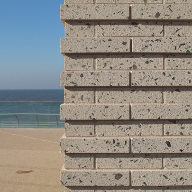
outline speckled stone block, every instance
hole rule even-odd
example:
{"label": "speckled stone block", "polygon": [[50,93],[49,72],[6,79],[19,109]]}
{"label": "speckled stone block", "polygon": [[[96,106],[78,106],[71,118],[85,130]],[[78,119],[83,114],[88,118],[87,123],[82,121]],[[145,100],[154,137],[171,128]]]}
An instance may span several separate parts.
{"label": "speckled stone block", "polygon": [[97,99],[97,103],[162,103],[163,100],[162,95],[162,91],[161,89],[147,88],[142,89],[140,88],[112,88],[114,89],[108,88],[97,88],[96,91]]}
{"label": "speckled stone block", "polygon": [[129,138],[68,138],[62,137],[61,140],[61,152],[70,153],[129,153],[130,148],[129,147]]}
{"label": "speckled stone block", "polygon": [[62,54],[73,53],[111,53],[111,52],[115,53],[122,52],[122,53],[126,52],[130,52],[130,38],[124,37],[115,37],[117,38],[112,37],[108,38],[106,37],[104,38],[61,38],[61,43],[60,41],[61,47],[61,52]]}
{"label": "speckled stone block", "polygon": [[163,171],[157,170],[159,171],[132,171],[131,174],[131,182],[132,186],[176,186],[191,185],[192,181],[192,171]]}
{"label": "speckled stone block", "polygon": [[192,88],[182,88],[176,87],[178,88],[170,88],[166,89],[164,95],[165,93],[165,103],[192,103]]}
{"label": "speckled stone block", "polygon": [[94,70],[94,60],[93,56],[89,55],[66,55],[65,58],[65,71],[72,71],[89,70]]}
{"label": "speckled stone block", "polygon": [[64,98],[64,102],[67,103],[94,103],[94,89],[92,88],[83,89],[81,88],[69,88],[65,90]]}
{"label": "speckled stone block", "polygon": [[102,170],[96,171],[98,170],[84,171],[67,171],[63,169],[61,171],[61,179],[62,185],[69,186],[123,186],[128,186],[130,185],[129,178],[129,171],[119,171],[119,172],[111,170],[105,171],[107,170]]}
{"label": "speckled stone block", "polygon": [[151,188],[147,187],[117,187],[119,188],[115,187],[116,188],[112,187],[104,187],[106,188],[101,187],[97,187],[96,192],[123,192],[127,191],[132,192],[163,192],[162,187],[149,187]]}
{"label": "speckled stone block", "polygon": [[192,16],[191,7],[185,4],[173,5],[154,5],[146,4],[145,6],[137,4],[133,4],[132,6],[131,17],[133,20],[136,19],[141,19],[148,20],[146,19],[155,20],[177,20],[181,19],[186,20],[191,20],[192,18]]}
{"label": "speckled stone block", "polygon": [[94,37],[95,33],[95,27],[93,22],[66,22],[65,25],[65,36],[66,38],[71,37],[69,38],[74,37]]}
{"label": "speckled stone block", "polygon": [[164,135],[171,136],[188,136],[192,135],[192,121],[190,120],[186,121],[186,120],[171,120],[167,122],[164,125]]}
{"label": "speckled stone block", "polygon": [[60,85],[64,87],[69,86],[84,86],[82,87],[89,86],[129,86],[129,71],[89,71],[83,72],[85,71],[81,72],[61,72],[61,74]]}
{"label": "speckled stone block", "polygon": [[65,136],[68,137],[83,137],[81,136],[88,137],[93,137],[94,135],[94,122],[86,121],[81,122],[71,121],[67,121],[69,122],[65,122]]}
{"label": "speckled stone block", "polygon": [[188,4],[192,4],[191,0],[165,0],[165,3],[168,4],[186,4],[184,3]]}
{"label": "speckled stone block", "polygon": [[167,154],[163,155],[163,167],[167,169],[192,169],[192,154]]}
{"label": "speckled stone block", "polygon": [[64,0],[64,2],[66,5],[71,4],[94,4],[94,0]]}
{"label": "speckled stone block", "polygon": [[192,71],[133,71],[131,75],[131,85],[134,86],[192,86]]}
{"label": "speckled stone block", "polygon": [[172,69],[176,69],[180,70],[185,69],[192,69],[192,57],[191,53],[190,55],[183,54],[185,55],[168,55],[165,59],[165,68],[169,70]]}
{"label": "speckled stone block", "polygon": [[78,4],[80,5],[61,5],[60,8],[60,16],[61,20],[125,20],[129,19],[129,4],[109,4],[111,5],[103,4],[93,4],[87,5],[89,4],[84,5]]}
{"label": "speckled stone block", "polygon": [[149,52],[160,53],[158,52],[165,53],[192,53],[192,38],[186,38],[182,37],[178,38],[171,37],[159,38],[150,37],[148,38],[144,37],[140,38],[138,37],[136,38],[137,37],[133,38],[133,52]]}
{"label": "speckled stone block", "polygon": [[147,69],[154,70],[163,69],[163,55],[154,55],[140,54],[134,55],[98,55],[97,58],[97,69],[106,70],[135,70],[139,69],[142,70]]}
{"label": "speckled stone block", "polygon": [[120,22],[114,21],[112,22],[102,22],[98,23],[97,34],[98,37],[109,36],[114,36],[112,37],[119,36],[163,36],[164,32],[163,27],[163,23],[161,22],[138,22],[122,21]]}
{"label": "speckled stone block", "polygon": [[64,166],[65,164],[65,169],[94,169],[94,155],[92,154],[66,154],[65,157],[65,161]]}
{"label": "speckled stone block", "polygon": [[100,137],[105,136],[105,137],[116,136],[149,136],[153,135],[157,136],[158,135],[162,135],[163,125],[161,122],[151,121],[98,121],[100,122],[96,122],[95,126],[96,130],[96,135]]}
{"label": "speckled stone block", "polygon": [[149,138],[145,137],[147,138],[142,137],[144,138],[132,138],[131,141],[131,152],[134,153],[192,153],[192,139],[191,137],[185,138],[187,137],[180,138],[182,137],[175,138],[167,137]]}
{"label": "speckled stone block", "polygon": [[60,116],[61,120],[124,120],[122,119],[127,120],[129,119],[129,105],[85,105],[78,105],[62,104],[60,110]]}
{"label": "speckled stone block", "polygon": [[165,36],[172,37],[191,37],[192,35],[192,22],[168,22],[166,23],[165,24]]}
{"label": "speckled stone block", "polygon": [[162,3],[162,0],[146,0],[148,1],[144,0],[97,0],[97,3],[107,3],[105,4],[110,3],[124,3],[122,4],[131,3],[141,4],[152,3],[156,3],[154,4],[158,3]]}
{"label": "speckled stone block", "polygon": [[192,119],[192,106],[188,104],[189,105],[185,104],[132,104],[131,109],[131,118],[134,119]]}
{"label": "speckled stone block", "polygon": [[96,164],[98,169],[158,169],[162,168],[162,155],[158,155],[144,154],[140,155],[124,154],[117,154],[119,155],[113,154],[100,154],[96,156]]}
{"label": "speckled stone block", "polygon": [[176,187],[172,186],[164,188],[164,192],[191,192],[192,190],[192,186],[181,187],[177,186]]}

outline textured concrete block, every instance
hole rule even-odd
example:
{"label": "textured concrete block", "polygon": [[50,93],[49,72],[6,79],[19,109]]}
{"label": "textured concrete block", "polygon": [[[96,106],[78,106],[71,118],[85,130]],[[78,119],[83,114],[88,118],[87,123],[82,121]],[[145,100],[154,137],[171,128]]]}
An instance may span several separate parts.
{"label": "textured concrete block", "polygon": [[104,38],[62,38],[61,41],[61,52],[62,54],[69,53],[107,53],[111,52],[115,53],[120,52],[130,52],[130,38],[124,37],[118,37],[116,38],[112,37],[108,38],[106,37]]}
{"label": "textured concrete block", "polygon": [[60,85],[64,87],[67,86],[110,86],[129,86],[129,71],[85,71],[81,72],[61,72],[61,83]]}
{"label": "textured concrete block", "polygon": [[61,116],[59,117],[63,120],[124,120],[122,119],[127,120],[129,119],[129,105],[85,105],[76,105],[62,104],[60,110]]}
{"label": "textured concrete block", "polygon": [[177,120],[170,121],[172,120],[169,121],[164,124],[164,135],[177,136],[187,136],[192,135],[192,122],[190,119],[189,121],[183,120],[184,121],[180,120],[175,121]]}
{"label": "textured concrete block", "polygon": [[155,121],[100,121],[95,123],[97,124],[95,125],[96,129],[96,134],[101,137],[103,136],[107,137],[114,136],[143,136],[158,135],[162,135],[162,132],[163,124]]}
{"label": "textured concrete block", "polygon": [[144,19],[157,20],[161,19],[166,20],[176,20],[181,19],[188,20],[192,19],[192,15],[191,8],[190,6],[184,4],[174,5],[153,5],[147,4],[144,6],[141,4],[134,4],[132,5],[131,18],[134,19]]}
{"label": "textured concrete block", "polygon": [[94,24],[93,22],[66,22],[65,25],[65,35],[66,39],[68,37],[94,37],[95,33],[95,29]]}
{"label": "textured concrete block", "polygon": [[62,137],[61,140],[61,152],[70,153],[129,153],[129,138],[86,138],[66,138]]}
{"label": "textured concrete block", "polygon": [[165,68],[168,69],[192,69],[192,55],[188,55],[184,54],[186,55],[168,55],[165,59]]}
{"label": "textured concrete block", "polygon": [[65,161],[64,166],[65,164],[65,169],[94,169],[94,158],[93,154],[65,154]]}
{"label": "textured concrete block", "polygon": [[134,86],[191,86],[192,84],[192,71],[133,71],[131,75],[131,85]]}
{"label": "textured concrete block", "polygon": [[116,171],[99,171],[95,170],[87,171],[67,171],[63,169],[62,171],[61,169],[61,181],[62,185],[69,186],[123,186],[128,186],[130,185],[129,178],[129,171],[122,171],[122,170],[118,172]]}
{"label": "textured concrete block", "polygon": [[121,154],[117,154],[119,155],[113,154],[98,154],[96,158],[96,164],[98,169],[140,169],[158,169],[162,168],[162,156],[160,155],[142,154],[143,155]]}
{"label": "textured concrete block", "polygon": [[142,69],[140,70],[147,69],[153,70],[163,69],[163,55],[147,55],[143,54],[133,55],[116,55],[112,54],[114,55],[98,55],[97,58],[97,69],[108,70],[108,69],[112,70],[121,69],[129,70],[133,70]]}
{"label": "textured concrete block", "polygon": [[191,192],[192,190],[192,186],[181,187],[177,186],[176,187],[172,186],[171,186],[164,188],[164,192]]}
{"label": "textured concrete block", "polygon": [[179,138],[164,137],[160,137],[158,138],[132,138],[131,141],[131,152],[134,153],[192,153],[192,138],[185,138],[187,137]]}
{"label": "textured concrete block", "polygon": [[143,88],[145,89],[137,88],[112,88],[114,89],[108,88],[98,88],[96,89],[97,101],[99,103],[162,103],[163,100],[162,95],[162,91],[161,89],[151,88]]}
{"label": "textured concrete block", "polygon": [[158,3],[162,3],[162,0],[146,0],[148,1],[142,0],[97,0],[97,3],[107,3],[105,4],[110,3],[124,3],[122,4],[131,3],[131,4],[134,3],[142,4],[151,3],[156,3],[154,4]]}
{"label": "textured concrete block", "polygon": [[134,39],[133,37],[133,52],[149,52],[160,53],[158,52],[165,53],[192,53],[192,38],[186,38],[182,37],[178,38],[170,37],[161,38],[147,37],[149,38],[144,37],[140,38],[139,37],[135,37]]}
{"label": "textured concrete block", "polygon": [[165,24],[165,36],[172,37],[191,37],[192,35],[192,22],[168,22],[166,23]]}
{"label": "textured concrete block", "polygon": [[129,19],[129,4],[113,4],[109,5],[105,4],[88,4],[84,5],[78,4],[80,5],[61,5],[60,8],[60,16],[61,20],[125,20]]}
{"label": "textured concrete block", "polygon": [[167,89],[166,89],[164,93],[165,95],[165,103],[192,103],[192,88],[169,88]]}
{"label": "textured concrete block", "polygon": [[192,167],[192,154],[165,154],[167,155],[163,155],[163,167],[167,169],[191,169]]}
{"label": "textured concrete block", "polygon": [[192,181],[192,171],[161,171],[157,170],[159,171],[133,171],[131,172],[132,178],[131,176],[132,180],[131,182],[132,186],[178,186],[187,185],[191,185]]}
{"label": "textured concrete block", "polygon": [[88,70],[94,70],[94,60],[93,56],[87,55],[65,55],[65,71],[71,71]]}
{"label": "textured concrete block", "polygon": [[66,5],[71,4],[94,4],[94,0],[64,0],[64,2]]}
{"label": "textured concrete block", "polygon": [[94,89],[92,88],[84,88],[86,89],[78,88],[67,88],[69,89],[65,89],[64,98],[64,102],[67,103],[94,103]]}
{"label": "textured concrete block", "polygon": [[192,107],[191,105],[181,104],[139,104],[141,105],[133,104],[131,107],[131,118],[134,119],[192,119]]}
{"label": "textured concrete block", "polygon": [[94,122],[86,121],[88,122],[84,121],[83,122],[75,121],[67,121],[69,122],[65,122],[65,135],[68,137],[76,137],[80,136],[78,137],[85,136],[94,136]]}
{"label": "textured concrete block", "polygon": [[165,3],[168,4],[186,4],[184,3],[188,4],[191,4],[192,3],[191,0],[165,0]]}
{"label": "textured concrete block", "polygon": [[139,22],[121,21],[114,21],[112,22],[102,22],[98,23],[97,34],[97,36],[103,37],[104,36],[145,36],[163,36],[164,33],[163,28],[163,23],[161,22]]}

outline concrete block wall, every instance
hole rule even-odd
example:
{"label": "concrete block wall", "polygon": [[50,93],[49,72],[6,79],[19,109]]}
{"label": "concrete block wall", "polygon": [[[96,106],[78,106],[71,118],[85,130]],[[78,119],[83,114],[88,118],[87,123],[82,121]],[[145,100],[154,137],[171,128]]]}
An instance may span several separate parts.
{"label": "concrete block wall", "polygon": [[65,72],[61,72],[61,86],[65,87],[64,104],[61,105],[61,119],[66,121],[65,126],[65,132],[61,139],[61,151],[64,155],[64,164],[61,171],[61,182],[66,192],[123,192],[127,191],[136,192],[174,192],[178,191],[185,192],[192,192],[192,0],[65,0],[65,4],[61,6],[61,20],[65,27],[65,38],[61,39],[61,52],[65,57]]}

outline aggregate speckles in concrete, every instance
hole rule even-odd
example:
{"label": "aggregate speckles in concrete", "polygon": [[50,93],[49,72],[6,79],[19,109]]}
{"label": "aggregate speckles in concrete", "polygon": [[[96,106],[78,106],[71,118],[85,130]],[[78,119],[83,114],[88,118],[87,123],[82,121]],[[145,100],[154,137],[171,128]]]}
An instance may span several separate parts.
{"label": "aggregate speckles in concrete", "polygon": [[185,55],[179,55],[181,54],[177,55],[178,54],[174,55],[173,54],[171,55],[167,55],[165,58],[165,68],[168,69],[179,69],[177,70],[186,69],[192,69],[192,57],[191,53],[190,55],[183,54]]}
{"label": "aggregate speckles in concrete", "polygon": [[73,105],[67,104],[62,104],[60,110],[60,116],[61,120],[128,120],[129,118],[129,105],[123,105],[125,104],[117,105],[92,105],[77,105],[71,104]]}
{"label": "aggregate speckles in concrete", "polygon": [[64,166],[65,164],[65,169],[94,169],[94,155],[92,154],[66,154],[65,157],[65,161]]}
{"label": "aggregate speckles in concrete", "polygon": [[69,122],[65,122],[65,136],[70,137],[83,137],[81,136],[88,137],[93,137],[94,135],[94,122],[86,121],[81,122],[71,121],[67,121]]}
{"label": "aggregate speckles in concrete", "polygon": [[192,135],[192,122],[190,119],[189,121],[183,120],[171,120],[167,122],[164,125],[164,135],[171,136],[187,136]]}
{"label": "aggregate speckles in concrete", "polygon": [[131,172],[132,178],[132,182],[131,180],[132,186],[176,186],[191,185],[192,181],[192,171],[186,171],[188,170],[182,171],[161,171],[157,170],[159,171],[133,171]]}
{"label": "aggregate speckles in concrete", "polygon": [[134,121],[99,121],[95,123],[96,132],[97,136],[101,137],[103,136],[107,137],[112,136],[148,136],[153,135],[157,136],[158,135],[162,135],[162,131],[163,125],[161,122],[151,121],[138,121],[140,122]]}
{"label": "aggregate speckles in concrete", "polygon": [[109,36],[114,36],[112,37],[119,36],[163,36],[164,32],[163,27],[163,23],[161,22],[138,22],[122,21],[120,22],[114,21],[112,22],[102,22],[98,23],[97,34],[98,37]]}
{"label": "aggregate speckles in concrete", "polygon": [[98,169],[158,169],[162,168],[162,155],[144,154],[140,155],[136,154],[135,155],[131,154],[117,154],[119,155],[113,154],[100,154],[96,156],[96,164]]}
{"label": "aggregate speckles in concrete", "polygon": [[145,6],[144,6],[140,4],[133,4],[132,6],[131,17],[133,20],[136,19],[143,19],[148,20],[146,19],[155,20],[160,20],[158,19],[167,20],[177,20],[181,19],[186,20],[191,20],[192,18],[192,14],[191,7],[185,4],[159,5],[161,4],[155,5],[145,4]]}
{"label": "aggregate speckles in concrete", "polygon": [[183,37],[191,37],[192,35],[192,22],[166,22],[165,25],[165,36],[172,37],[178,37],[176,38]]}
{"label": "aggregate speckles in concrete", "polygon": [[95,33],[95,29],[94,24],[93,22],[66,22],[65,25],[65,35],[66,39],[68,37],[72,38],[70,37],[94,37]]}
{"label": "aggregate speckles in concrete", "polygon": [[191,0],[165,0],[165,3],[170,4],[186,4],[184,3],[188,4],[192,4]]}
{"label": "aggregate speckles in concrete", "polygon": [[148,37],[149,38],[144,37],[138,38],[140,37],[133,37],[133,52],[149,52],[160,53],[158,52],[165,53],[192,53],[192,38],[186,38],[182,37],[178,38],[172,37],[162,37],[164,38],[158,37],[160,38]]}
{"label": "aggregate speckles in concrete", "polygon": [[61,5],[60,8],[60,16],[61,20],[115,20],[128,20],[129,18],[129,4],[109,4],[111,5],[103,4],[84,4],[80,4],[78,5]]}
{"label": "aggregate speckles in concrete", "polygon": [[133,71],[131,77],[132,75],[131,84],[133,86],[192,86],[192,71],[178,71],[174,70],[176,71]]}
{"label": "aggregate speckles in concrete", "polygon": [[188,104],[192,103],[192,88],[188,87],[186,88],[181,88],[178,87],[174,88],[169,88],[165,89],[165,93],[164,91],[165,97],[165,103],[188,103]]}
{"label": "aggregate speckles in concrete", "polygon": [[128,186],[130,185],[129,178],[129,172],[125,171],[113,171],[107,170],[109,171],[104,170],[100,171],[95,170],[87,171],[67,171],[63,169],[61,171],[61,175],[62,185],[69,186]]}
{"label": "aggregate speckles in concrete", "polygon": [[163,167],[167,169],[192,169],[192,154],[167,154],[163,155],[163,160],[164,158],[163,163],[164,163]]}
{"label": "aggregate speckles in concrete", "polygon": [[68,192],[94,192],[94,190],[95,192],[94,187],[85,187],[87,186],[81,187],[83,186],[77,187],[73,186],[71,187],[69,186],[64,188],[66,189],[63,191]]}
{"label": "aggregate speckles in concrete", "polygon": [[192,106],[189,104],[132,104],[131,107],[131,118],[134,119],[192,119]]}
{"label": "aggregate speckles in concrete", "polygon": [[122,53],[126,52],[130,52],[130,38],[126,37],[106,37],[104,38],[61,38],[61,43],[60,41],[61,47],[61,52],[62,54],[73,53],[107,53],[111,52],[116,53],[120,52]]}
{"label": "aggregate speckles in concrete", "polygon": [[68,138],[62,137],[61,140],[61,152],[70,153],[129,153],[129,138]]}
{"label": "aggregate speckles in concrete", "polygon": [[89,55],[66,55],[65,58],[65,71],[70,71],[87,70],[94,70],[94,60],[93,56]]}
{"label": "aggregate speckles in concrete", "polygon": [[149,88],[142,88],[144,89],[138,88],[112,88],[114,89],[108,88],[97,88],[96,90],[97,98],[97,102],[100,103],[162,103],[163,100],[162,95],[162,91],[161,89]]}
{"label": "aggregate speckles in concrete", "polygon": [[147,69],[154,70],[163,69],[163,56],[161,55],[149,55],[145,54],[129,55],[116,55],[112,54],[114,55],[98,55],[97,58],[97,69],[106,70],[110,69],[111,70],[117,70],[115,69],[124,70],[140,70]]}
{"label": "aggregate speckles in concrete", "polygon": [[149,138],[145,137],[147,138],[142,137],[144,138],[132,138],[131,141],[131,153],[192,153],[192,138],[173,138],[169,137]]}
{"label": "aggregate speckles in concrete", "polygon": [[144,0],[97,0],[97,3],[124,3],[122,4],[130,3],[141,4],[152,3],[156,4],[157,3],[162,3],[162,0],[146,0],[148,1]]}
{"label": "aggregate speckles in concrete", "polygon": [[71,4],[94,4],[94,0],[65,0],[64,2],[66,5]]}
{"label": "aggregate speckles in concrete", "polygon": [[67,103],[94,103],[94,89],[92,88],[83,89],[81,88],[68,88],[70,89],[66,89],[64,95],[64,102]]}
{"label": "aggregate speckles in concrete", "polygon": [[129,86],[129,71],[88,71],[84,72],[61,72],[61,81],[60,79],[61,86],[65,87],[66,86],[89,86]]}

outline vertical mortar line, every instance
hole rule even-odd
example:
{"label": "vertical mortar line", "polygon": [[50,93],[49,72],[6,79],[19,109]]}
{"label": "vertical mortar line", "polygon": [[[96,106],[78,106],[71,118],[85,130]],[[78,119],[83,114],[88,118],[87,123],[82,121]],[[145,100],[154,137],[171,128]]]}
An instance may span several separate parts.
{"label": "vertical mortar line", "polygon": [[131,170],[129,170],[129,183],[130,181],[129,186],[132,186],[131,179]]}
{"label": "vertical mortar line", "polygon": [[129,7],[129,20],[131,20],[131,10],[132,12],[131,8],[131,4]]}

